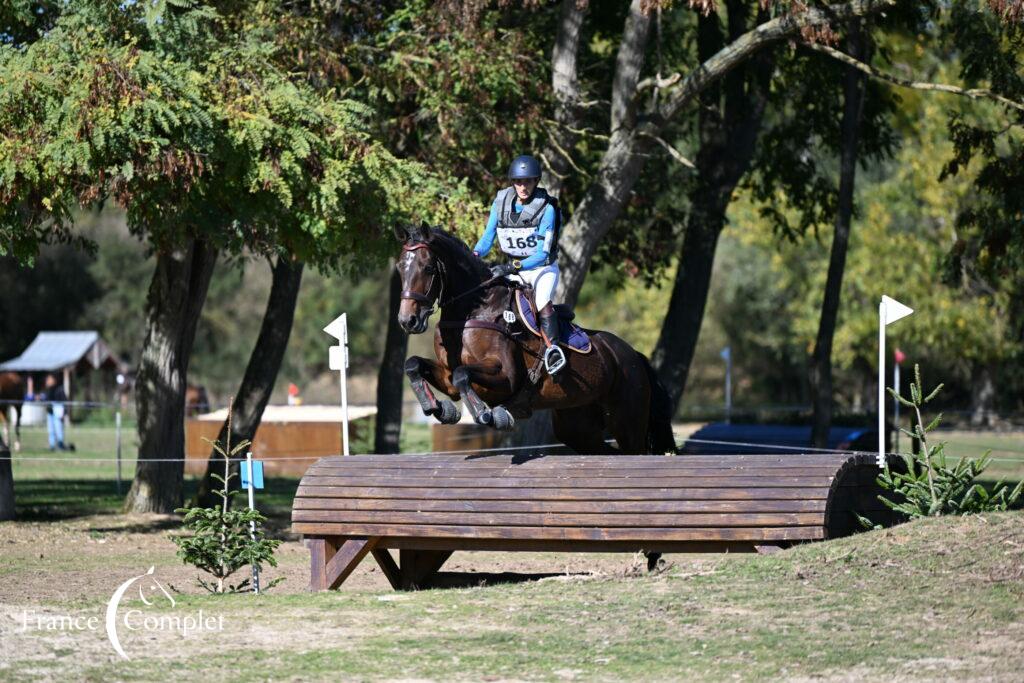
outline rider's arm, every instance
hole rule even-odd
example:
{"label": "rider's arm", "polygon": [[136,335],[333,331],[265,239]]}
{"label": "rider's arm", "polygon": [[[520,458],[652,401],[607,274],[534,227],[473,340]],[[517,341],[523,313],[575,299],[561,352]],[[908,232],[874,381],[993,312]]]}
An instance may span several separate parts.
{"label": "rider's arm", "polygon": [[554,225],[555,223],[555,209],[549,204],[545,208],[540,224],[538,228],[538,233],[542,240],[536,252],[523,260],[521,265],[521,269],[526,270],[531,269],[544,264],[548,257],[555,235]]}
{"label": "rider's arm", "polygon": [[473,250],[478,256],[482,257],[486,255],[491,248],[496,235],[496,229],[498,221],[499,209],[499,200],[496,199],[492,206],[489,218],[484,232],[480,239]]}

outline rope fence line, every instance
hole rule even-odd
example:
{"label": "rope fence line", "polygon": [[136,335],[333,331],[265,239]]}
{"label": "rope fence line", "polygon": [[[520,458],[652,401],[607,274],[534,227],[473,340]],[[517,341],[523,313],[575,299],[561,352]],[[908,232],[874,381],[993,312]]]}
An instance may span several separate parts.
{"label": "rope fence line", "polygon": [[[794,451],[794,454],[855,454],[868,452],[839,449],[827,449],[744,442],[683,438],[682,443],[688,442],[732,446],[740,446],[773,450],[783,450]],[[398,455],[453,455],[491,453],[557,448],[566,448],[565,444],[558,442],[539,445],[466,449],[439,451],[421,451],[402,453]],[[88,457],[16,456],[12,454],[12,461],[23,462],[117,462],[118,458]],[[315,455],[311,456],[259,458],[263,462],[290,462],[320,459],[333,456]],[[144,458],[145,462],[206,462],[210,458]],[[1024,462],[1024,458],[991,458],[995,462]],[[245,458],[231,458],[231,462],[245,462]],[[139,461],[137,457],[121,458],[122,462],[129,460]],[[671,457],[687,457],[681,454]],[[900,455],[897,453],[888,453],[888,455]],[[373,455],[371,454],[353,454],[357,455]],[[957,458],[967,456],[953,456]]]}

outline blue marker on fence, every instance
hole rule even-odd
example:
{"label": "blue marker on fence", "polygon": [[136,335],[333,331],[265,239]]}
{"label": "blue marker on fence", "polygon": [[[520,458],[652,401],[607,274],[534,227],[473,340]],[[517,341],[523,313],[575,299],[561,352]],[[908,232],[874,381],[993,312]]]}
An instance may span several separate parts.
{"label": "blue marker on fence", "polygon": [[[253,484],[252,488],[257,489],[264,489],[264,470],[262,461],[255,460],[251,460],[252,476]],[[241,473],[241,486],[244,490],[249,488],[249,475],[247,466],[240,467]]]}

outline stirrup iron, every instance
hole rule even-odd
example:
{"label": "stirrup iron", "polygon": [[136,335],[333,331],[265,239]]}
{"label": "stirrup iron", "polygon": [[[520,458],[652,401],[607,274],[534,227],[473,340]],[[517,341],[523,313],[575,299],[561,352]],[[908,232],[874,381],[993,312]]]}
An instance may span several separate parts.
{"label": "stirrup iron", "polygon": [[556,344],[552,344],[545,349],[544,358],[544,362],[545,368],[549,375],[553,375],[560,371],[566,364],[566,357],[564,351]]}

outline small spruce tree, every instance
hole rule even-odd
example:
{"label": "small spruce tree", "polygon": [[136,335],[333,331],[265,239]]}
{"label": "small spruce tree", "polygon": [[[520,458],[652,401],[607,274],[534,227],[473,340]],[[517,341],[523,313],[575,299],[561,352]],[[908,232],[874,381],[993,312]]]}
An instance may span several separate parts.
{"label": "small spruce tree", "polygon": [[[231,406],[229,402],[226,444],[204,438],[223,459],[224,475],[212,474],[223,488],[213,492],[222,498],[220,505],[209,508],[202,507],[178,508],[177,512],[185,514],[183,525],[192,535],[172,538],[178,547],[177,556],[186,562],[212,575],[216,581],[209,581],[197,576],[198,584],[212,593],[239,592],[250,588],[251,581],[248,577],[236,585],[226,584],[226,580],[241,568],[255,564],[259,567],[264,563],[277,567],[274,552],[281,542],[265,538],[263,528],[266,518],[257,510],[242,509],[234,510],[230,507],[231,497],[239,492],[231,489],[230,481],[238,475],[231,472],[231,460],[251,445],[250,441],[244,440],[232,448],[230,443],[231,427]],[[263,591],[282,581],[282,576],[264,586]],[[251,527],[251,522],[255,522],[255,533]]]}
{"label": "small spruce tree", "polygon": [[963,514],[1006,510],[1019,500],[1024,489],[1024,481],[1011,490],[1000,480],[990,491],[976,481],[992,461],[988,451],[979,459],[962,457],[953,465],[947,464],[944,441],[933,445],[929,441],[929,434],[937,428],[943,418],[941,413],[925,426],[921,411],[923,406],[933,400],[942,388],[940,383],[928,396],[923,395],[920,367],[914,365],[915,382],[910,384],[910,399],[900,396],[891,388],[887,389],[890,395],[913,411],[914,421],[913,430],[899,429],[920,443],[919,453],[900,453],[906,472],[894,471],[887,464],[877,482],[885,489],[895,494],[895,501],[879,495],[879,500],[888,507],[911,518],[952,514]]}

